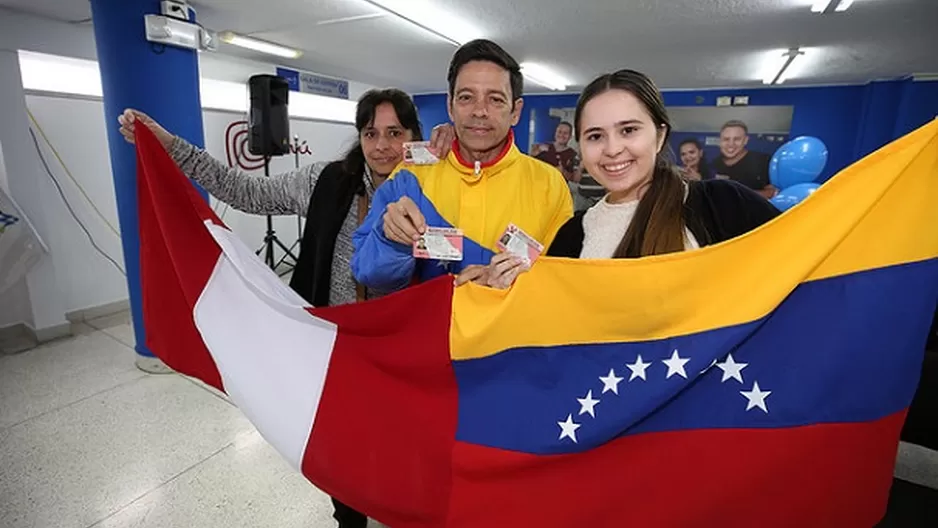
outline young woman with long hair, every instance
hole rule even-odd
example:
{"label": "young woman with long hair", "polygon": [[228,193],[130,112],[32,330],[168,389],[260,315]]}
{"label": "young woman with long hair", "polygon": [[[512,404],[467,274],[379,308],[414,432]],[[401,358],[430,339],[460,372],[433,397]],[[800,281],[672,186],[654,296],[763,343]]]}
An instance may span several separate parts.
{"label": "young woman with long hair", "polygon": [[[550,256],[590,259],[633,258],[677,252],[721,242],[746,233],[781,213],[763,197],[740,184],[726,180],[687,181],[673,161],[668,145],[671,126],[661,93],[650,78],[639,72],[625,69],[596,78],[582,92],[575,111],[575,130],[584,167],[606,190],[604,198],[588,210],[576,213],[560,230],[546,253]],[[501,288],[508,287],[526,265],[506,252],[492,258],[483,284]]]}

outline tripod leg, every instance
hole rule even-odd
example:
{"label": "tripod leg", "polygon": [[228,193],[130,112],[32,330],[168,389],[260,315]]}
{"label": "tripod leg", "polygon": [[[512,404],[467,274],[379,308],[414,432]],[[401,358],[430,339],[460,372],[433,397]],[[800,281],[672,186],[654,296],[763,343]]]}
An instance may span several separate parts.
{"label": "tripod leg", "polygon": [[288,256],[292,258],[295,263],[297,261],[297,257],[292,253],[291,248],[287,248],[279,239],[275,238],[272,240],[286,253],[285,257]]}
{"label": "tripod leg", "polygon": [[267,247],[266,256],[265,260],[268,266],[274,269],[276,265],[274,261],[274,248],[272,243],[268,242]]}

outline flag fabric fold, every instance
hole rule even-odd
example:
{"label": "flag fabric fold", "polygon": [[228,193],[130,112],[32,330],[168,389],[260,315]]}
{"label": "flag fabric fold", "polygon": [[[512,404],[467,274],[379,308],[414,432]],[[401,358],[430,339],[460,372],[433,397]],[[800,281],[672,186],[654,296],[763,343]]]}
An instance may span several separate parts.
{"label": "flag fabric fold", "polygon": [[173,369],[224,390],[279,453],[314,484],[340,500],[395,528],[506,526],[871,526],[885,513],[900,429],[918,381],[925,341],[938,294],[938,132],[937,120],[848,167],[797,207],[747,235],[697,251],[633,260],[597,261],[543,258],[509,290],[498,291],[471,284],[457,288],[445,276],[376,301],[315,310],[284,284],[216,217],[145,127],[137,130],[143,300],[149,347]]}

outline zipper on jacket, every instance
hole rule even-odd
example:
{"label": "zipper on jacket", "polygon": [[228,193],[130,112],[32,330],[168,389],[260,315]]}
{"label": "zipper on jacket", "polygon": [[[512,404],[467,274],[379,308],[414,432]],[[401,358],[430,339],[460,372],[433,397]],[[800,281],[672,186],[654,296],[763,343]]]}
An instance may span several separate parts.
{"label": "zipper on jacket", "polygon": [[477,160],[474,164],[474,172],[477,177],[480,174],[481,170],[481,162]]}

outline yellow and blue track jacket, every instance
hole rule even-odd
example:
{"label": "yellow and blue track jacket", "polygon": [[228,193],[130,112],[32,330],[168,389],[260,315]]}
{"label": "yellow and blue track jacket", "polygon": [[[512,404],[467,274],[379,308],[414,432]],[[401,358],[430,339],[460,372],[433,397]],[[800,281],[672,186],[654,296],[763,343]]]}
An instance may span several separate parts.
{"label": "yellow and blue track jacket", "polygon": [[[511,222],[548,248],[560,227],[572,216],[572,198],[565,180],[558,170],[539,160],[521,153],[510,136],[505,148],[496,159],[486,163],[470,162],[460,157],[456,143],[446,158],[433,165],[401,165],[377,191],[368,215],[353,237],[354,250],[351,265],[354,278],[366,287],[384,291],[392,291],[448,273],[458,273],[471,264],[488,264],[495,253],[496,242]],[[459,228],[464,233],[463,258],[460,262],[414,259],[412,247],[389,240],[384,233],[382,220],[388,206],[405,196],[409,197],[418,207],[430,227]]]}

